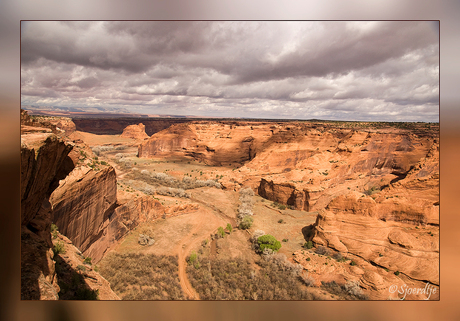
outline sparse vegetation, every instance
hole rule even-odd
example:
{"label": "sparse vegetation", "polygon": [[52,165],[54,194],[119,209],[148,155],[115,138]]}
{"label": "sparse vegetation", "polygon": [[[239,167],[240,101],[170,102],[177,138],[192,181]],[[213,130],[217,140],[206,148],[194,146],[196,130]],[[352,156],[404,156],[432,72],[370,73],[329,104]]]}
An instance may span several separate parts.
{"label": "sparse vegetation", "polygon": [[380,187],[376,186],[372,186],[372,187],[364,191],[364,194],[370,196],[376,193],[380,192]]}
{"label": "sparse vegetation", "polygon": [[114,292],[118,294],[123,300],[180,300],[185,298],[180,287],[178,276],[178,266],[177,257],[172,256],[145,254],[139,254],[131,253],[127,254],[109,253],[99,264],[100,274],[109,281]]}
{"label": "sparse vegetation", "polygon": [[329,250],[326,247],[322,246],[318,246],[315,251],[316,254],[323,255],[327,255],[329,254]]}
{"label": "sparse vegetation", "polygon": [[52,238],[55,239],[58,237],[58,228],[53,222],[51,225],[51,230]]}
{"label": "sparse vegetation", "polygon": [[349,300],[369,300],[368,296],[363,294],[358,282],[350,281],[343,285],[340,285],[334,281],[329,282],[325,282],[321,281],[321,288],[322,288],[330,293],[337,295],[342,299]]}
{"label": "sparse vegetation", "polygon": [[206,300],[313,300],[319,298],[302,287],[304,282],[299,276],[301,267],[286,260],[285,256],[277,254],[264,260],[260,260],[258,263],[260,270],[258,271],[254,270],[249,262],[241,258],[221,260],[211,260],[206,257],[199,257],[200,267],[197,269],[190,265],[186,268],[191,284],[199,294],[201,299]]}
{"label": "sparse vegetation", "polygon": [[239,227],[242,229],[248,229],[252,226],[253,220],[252,216],[253,212],[254,198],[253,200],[254,193],[251,188],[244,188],[239,191],[240,195],[239,200],[240,200],[240,204],[238,209],[238,213],[237,217],[239,222]]}
{"label": "sparse vegetation", "polygon": [[306,241],[303,247],[307,249],[309,249],[313,248],[313,244],[312,241],[308,241],[307,243]]}
{"label": "sparse vegetation", "polygon": [[242,229],[247,229],[251,228],[251,227],[253,223],[253,218],[249,216],[246,217],[245,216],[241,222],[240,221],[239,228]]}
{"label": "sparse vegetation", "polygon": [[59,254],[64,254],[66,251],[64,245],[64,243],[60,241],[59,241],[55,243],[53,249],[54,256],[58,255]]}

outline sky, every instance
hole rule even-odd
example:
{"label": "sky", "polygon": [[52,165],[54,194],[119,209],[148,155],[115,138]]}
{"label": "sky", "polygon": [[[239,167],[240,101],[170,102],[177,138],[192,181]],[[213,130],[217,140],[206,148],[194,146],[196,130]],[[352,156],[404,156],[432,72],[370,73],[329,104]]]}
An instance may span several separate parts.
{"label": "sky", "polygon": [[121,21],[71,21],[23,21],[21,25],[21,105],[52,106],[85,108],[98,107],[134,113],[213,117],[233,117],[291,119],[313,119],[371,121],[416,121],[439,122],[439,22],[425,21]]}

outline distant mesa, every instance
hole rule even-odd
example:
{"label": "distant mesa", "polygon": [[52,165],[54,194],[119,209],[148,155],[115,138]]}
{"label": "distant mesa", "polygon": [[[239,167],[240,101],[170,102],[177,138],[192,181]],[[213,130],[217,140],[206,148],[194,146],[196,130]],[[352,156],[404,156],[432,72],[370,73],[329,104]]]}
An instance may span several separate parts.
{"label": "distant mesa", "polygon": [[121,137],[131,138],[133,139],[140,140],[144,140],[149,138],[145,131],[145,125],[141,123],[137,124],[139,125],[130,125],[126,127],[121,135]]}

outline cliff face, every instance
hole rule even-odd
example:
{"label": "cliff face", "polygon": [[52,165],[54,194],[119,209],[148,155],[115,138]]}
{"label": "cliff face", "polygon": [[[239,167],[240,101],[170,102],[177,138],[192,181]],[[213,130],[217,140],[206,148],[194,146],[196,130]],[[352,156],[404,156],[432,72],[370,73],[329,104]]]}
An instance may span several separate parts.
{"label": "cliff face", "polygon": [[[120,135],[127,126],[139,124],[139,118],[125,118],[111,119],[103,118],[99,119],[95,118],[74,118],[73,121],[76,126],[76,130],[101,135]],[[142,122],[145,126],[145,131],[148,136],[150,136],[167,128],[174,124],[181,123],[190,122],[190,119],[153,119],[143,118]]]}
{"label": "cliff face", "polygon": [[57,284],[50,231],[51,219],[51,207],[48,200],[51,185],[56,176],[58,170],[72,147],[57,136],[37,127],[37,131],[30,131],[26,134],[21,135],[21,299],[44,299],[49,300],[58,299],[59,286]]}
{"label": "cliff face", "polygon": [[53,221],[59,228],[60,232],[68,237],[83,253],[95,242],[100,238],[106,227],[109,217],[115,209],[117,192],[116,185],[116,177],[115,170],[111,167],[106,167],[97,172],[85,166],[77,168],[64,179],[52,194],[50,199],[53,209]]}
{"label": "cliff face", "polygon": [[295,185],[288,183],[284,183],[274,184],[273,181],[268,181],[262,178],[259,185],[258,189],[258,193],[261,197],[277,202],[281,204],[285,204],[292,207],[296,209],[308,211],[310,210],[309,201],[309,194],[307,190],[297,190]]}
{"label": "cliff face", "polygon": [[[298,209],[315,211],[326,207],[335,212],[340,211],[356,213],[363,213],[382,219],[437,224],[439,215],[439,145],[436,134],[430,137],[420,137],[409,132],[380,133],[352,131],[321,132],[316,130],[307,130],[305,134],[279,145],[279,143],[265,144],[266,148],[238,171],[234,178],[239,181],[250,180],[258,180],[258,189],[259,195],[273,201],[292,206]],[[360,199],[364,195],[372,195],[372,198]],[[269,173],[268,175],[258,174],[262,172]]]}
{"label": "cliff face", "polygon": [[379,290],[386,289],[395,282],[393,273],[396,273],[407,282],[411,282],[422,288],[428,283],[439,286],[439,230],[429,226],[416,227],[397,223],[385,222],[374,217],[364,216],[360,214],[333,213],[329,211],[322,210],[318,215],[311,238],[314,243],[325,246],[340,252],[344,255],[354,259],[360,267],[377,275],[379,280],[378,284],[369,283],[365,275],[353,275],[360,277],[360,281],[364,288],[368,288],[373,293],[372,297],[376,299],[386,299],[389,292]]}
{"label": "cliff face", "polygon": [[212,165],[223,165],[242,164],[254,158],[257,153],[261,150],[262,146],[271,136],[273,131],[268,126],[258,123],[237,123],[226,122],[222,123],[206,122],[195,122],[188,124],[180,124],[174,125],[167,129],[153,135],[150,139],[139,146],[138,155],[145,158],[168,156],[187,157]]}
{"label": "cliff face", "polygon": [[154,220],[161,217],[164,213],[164,209],[160,202],[148,196],[144,196],[130,200],[124,204],[117,207],[106,220],[102,224],[103,228],[102,232],[98,233],[98,239],[87,247],[85,251],[85,254],[90,257],[97,263],[111,247],[116,244],[119,240],[142,222]]}
{"label": "cliff face", "polygon": [[33,220],[49,191],[50,184],[55,178],[56,174],[65,158],[72,148],[72,145],[67,144],[52,133],[32,133],[21,136],[21,207],[22,225],[27,225]]}

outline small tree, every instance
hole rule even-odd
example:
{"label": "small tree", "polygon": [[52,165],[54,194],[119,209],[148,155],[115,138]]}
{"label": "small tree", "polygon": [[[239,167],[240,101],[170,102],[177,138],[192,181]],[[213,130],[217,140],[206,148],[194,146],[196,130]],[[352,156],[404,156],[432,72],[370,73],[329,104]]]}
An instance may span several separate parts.
{"label": "small tree", "polygon": [[265,248],[266,249],[270,249],[275,252],[276,252],[281,248],[281,244],[274,236],[267,234],[266,235],[260,236],[257,241],[259,245],[259,250],[263,252]]}
{"label": "small tree", "polygon": [[219,227],[218,229],[218,233],[219,237],[223,238],[225,234],[225,232],[223,228],[224,227]]}
{"label": "small tree", "polygon": [[228,223],[226,227],[226,228],[231,234],[232,230],[232,227],[230,223]]}
{"label": "small tree", "polygon": [[304,244],[304,248],[310,249],[314,246],[313,245],[312,241],[309,241]]}

